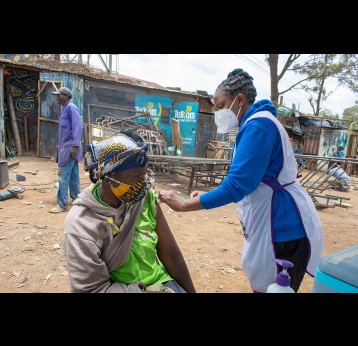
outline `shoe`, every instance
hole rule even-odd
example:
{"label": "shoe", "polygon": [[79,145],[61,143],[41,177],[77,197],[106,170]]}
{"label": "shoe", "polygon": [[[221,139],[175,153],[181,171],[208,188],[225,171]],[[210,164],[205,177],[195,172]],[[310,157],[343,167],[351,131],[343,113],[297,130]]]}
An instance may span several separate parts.
{"label": "shoe", "polygon": [[72,198],[69,199],[69,204],[72,205],[74,204],[72,203],[76,200]]}
{"label": "shoe", "polygon": [[49,210],[50,213],[59,213],[68,211],[68,210],[67,206],[66,208],[62,207],[61,206],[57,204],[57,206],[52,208],[52,209]]}

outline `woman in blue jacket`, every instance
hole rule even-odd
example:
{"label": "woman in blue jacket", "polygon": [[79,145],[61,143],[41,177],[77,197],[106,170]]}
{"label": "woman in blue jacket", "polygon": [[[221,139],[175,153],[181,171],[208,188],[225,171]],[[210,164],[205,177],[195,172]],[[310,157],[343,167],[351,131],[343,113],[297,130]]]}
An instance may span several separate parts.
{"label": "woman in blue jacket", "polygon": [[239,127],[232,159],[230,170],[220,186],[207,193],[196,191],[191,192],[191,199],[186,200],[171,191],[160,191],[160,200],[176,211],[190,211],[216,208],[234,202],[238,204],[238,213],[245,236],[241,262],[246,275],[254,292],[266,292],[268,285],[274,282],[279,269],[272,259],[277,258],[291,261],[295,266],[288,270],[291,277],[291,287],[297,292],[306,272],[313,277],[322,254],[322,229],[319,217],[311,198],[297,181],[297,163],[286,131],[276,117],[278,112],[270,100],[254,101],[257,94],[250,75],[241,69],[234,69],[218,87],[214,95],[215,121],[219,132],[224,133]]}

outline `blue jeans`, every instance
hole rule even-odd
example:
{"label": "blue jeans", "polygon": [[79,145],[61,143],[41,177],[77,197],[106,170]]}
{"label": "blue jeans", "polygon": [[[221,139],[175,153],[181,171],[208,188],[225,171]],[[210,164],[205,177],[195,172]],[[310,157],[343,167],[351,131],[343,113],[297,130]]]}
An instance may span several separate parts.
{"label": "blue jeans", "polygon": [[57,193],[57,202],[61,207],[66,208],[68,204],[68,191],[70,191],[70,197],[73,199],[77,198],[77,196],[80,192],[80,182],[78,161],[77,161],[72,158],[65,166],[59,167],[58,177],[59,181],[59,189]]}
{"label": "blue jeans", "polygon": [[176,293],[188,293],[174,280],[169,280],[171,281],[164,282],[163,285],[173,289]]}

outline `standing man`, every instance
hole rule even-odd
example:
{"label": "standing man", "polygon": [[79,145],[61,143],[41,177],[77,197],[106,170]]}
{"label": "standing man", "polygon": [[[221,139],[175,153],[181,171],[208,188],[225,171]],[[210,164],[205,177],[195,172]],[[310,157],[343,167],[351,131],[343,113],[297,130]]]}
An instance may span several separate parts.
{"label": "standing man", "polygon": [[49,212],[52,213],[60,213],[68,210],[68,191],[70,191],[70,197],[72,200],[76,199],[80,191],[80,182],[78,162],[82,161],[83,157],[81,138],[82,140],[83,127],[77,106],[71,102],[72,96],[72,91],[64,86],[51,93],[56,95],[58,104],[63,107],[62,108],[59,119],[59,126],[58,141],[56,159],[59,169],[58,173],[59,185],[59,189],[57,195],[57,206],[52,208]]}

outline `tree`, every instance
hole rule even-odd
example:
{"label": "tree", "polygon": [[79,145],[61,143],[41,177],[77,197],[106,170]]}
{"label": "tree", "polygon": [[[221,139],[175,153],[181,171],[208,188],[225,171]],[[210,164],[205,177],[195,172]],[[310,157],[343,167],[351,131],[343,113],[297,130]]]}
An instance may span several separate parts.
{"label": "tree", "polygon": [[338,114],[334,115],[331,110],[330,110],[326,108],[322,108],[319,113],[319,116],[325,118],[339,118]]}
{"label": "tree", "polygon": [[353,121],[352,125],[352,129],[354,130],[358,130],[358,105],[357,105],[344,109],[342,119],[351,120]]}
{"label": "tree", "polygon": [[314,115],[318,116],[320,112],[321,102],[326,100],[332,93],[327,91],[324,85],[327,78],[332,75],[333,61],[337,55],[334,54],[315,54],[311,56],[312,60],[308,63],[301,66],[297,69],[297,73],[308,76],[308,80],[312,84],[304,84],[300,87],[309,94],[308,100],[311,106]]}
{"label": "tree", "polygon": [[[321,106],[321,102],[326,100],[334,91],[327,91],[325,87],[325,83],[328,78],[332,77],[337,79],[339,85],[347,87],[355,92],[358,91],[358,55],[352,54],[313,54],[302,64],[296,63],[301,54],[290,54],[281,72],[278,74],[278,64],[279,54],[266,54],[266,60],[270,67],[271,87],[271,101],[278,103],[279,96],[293,89],[301,89],[305,91],[309,94],[308,101],[312,108],[313,114],[317,116],[320,114]],[[284,91],[278,91],[278,83],[287,71],[292,71],[302,75],[302,79]]]}
{"label": "tree", "polygon": [[339,84],[346,87],[352,91],[354,92],[358,92],[358,54],[343,54],[341,55],[340,56],[340,60],[344,67],[343,68],[341,72],[337,76]]}
{"label": "tree", "polygon": [[295,68],[290,68],[293,64],[302,54],[290,54],[285,63],[280,73],[278,73],[278,68],[279,54],[266,54],[265,59],[269,66],[270,70],[270,75],[271,97],[271,101],[277,104],[278,102],[279,96],[293,89],[308,78],[304,78],[287,89],[280,92],[278,89],[278,85],[280,81],[283,77],[286,72],[294,69]]}

